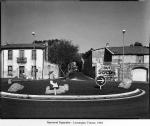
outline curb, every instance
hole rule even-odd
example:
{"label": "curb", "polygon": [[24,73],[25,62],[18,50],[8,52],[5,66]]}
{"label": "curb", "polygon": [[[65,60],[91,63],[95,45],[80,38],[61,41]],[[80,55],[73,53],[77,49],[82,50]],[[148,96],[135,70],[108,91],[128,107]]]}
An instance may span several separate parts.
{"label": "curb", "polygon": [[136,90],[130,92],[117,94],[103,95],[55,95],[57,96],[53,95],[35,95],[21,94],[17,94],[4,92],[0,92],[0,97],[2,98],[13,99],[22,100],[39,101],[98,101],[115,100],[127,99],[139,97],[145,94],[145,91],[140,89],[136,89]]}

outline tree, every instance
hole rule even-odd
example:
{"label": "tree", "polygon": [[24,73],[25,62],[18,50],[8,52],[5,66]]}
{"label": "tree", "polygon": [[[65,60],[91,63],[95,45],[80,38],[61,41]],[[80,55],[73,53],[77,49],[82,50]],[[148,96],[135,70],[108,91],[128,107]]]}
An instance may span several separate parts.
{"label": "tree", "polygon": [[60,69],[60,71],[61,69],[64,75],[67,71],[67,67],[70,62],[78,61],[79,59],[78,48],[79,47],[74,45],[70,42],[72,41],[65,40],[61,40],[55,39],[56,40],[52,40],[47,43],[51,42],[50,43],[52,44],[48,44],[49,46],[48,54],[49,52],[48,60],[52,63],[58,64],[58,65]]}
{"label": "tree", "polygon": [[142,43],[138,42],[136,42],[135,41],[134,46],[143,46]]}

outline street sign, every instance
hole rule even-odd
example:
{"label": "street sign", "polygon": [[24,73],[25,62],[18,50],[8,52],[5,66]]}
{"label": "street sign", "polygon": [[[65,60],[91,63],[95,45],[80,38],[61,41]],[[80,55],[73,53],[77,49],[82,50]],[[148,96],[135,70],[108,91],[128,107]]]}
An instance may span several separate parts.
{"label": "street sign", "polygon": [[55,82],[51,80],[50,79],[50,84],[53,86],[54,90],[54,95],[58,94],[57,93],[56,87],[57,89],[59,87],[57,83],[58,82]]}
{"label": "street sign", "polygon": [[58,82],[55,82],[51,80],[50,79],[50,83],[53,87],[54,88],[58,88],[59,87],[57,83]]}
{"label": "street sign", "polygon": [[101,76],[98,76],[96,79],[97,86],[98,84],[100,87],[100,91],[101,89],[101,88],[104,84],[105,86],[106,81],[105,77]]}
{"label": "street sign", "polygon": [[101,76],[98,76],[96,80],[98,85],[101,86],[105,84],[106,82],[105,77]]}

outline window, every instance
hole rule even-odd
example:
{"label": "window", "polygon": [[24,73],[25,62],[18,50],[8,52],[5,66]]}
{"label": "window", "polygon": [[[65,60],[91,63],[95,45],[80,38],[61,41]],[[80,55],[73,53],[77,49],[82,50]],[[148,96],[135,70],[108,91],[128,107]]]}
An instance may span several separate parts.
{"label": "window", "polygon": [[137,63],[144,63],[144,56],[137,56]]}
{"label": "window", "polygon": [[20,58],[24,58],[24,50],[20,50],[19,52],[19,56]]}
{"label": "window", "polygon": [[8,50],[8,60],[12,60],[12,50]]}
{"label": "window", "polygon": [[33,76],[35,72],[36,68],[36,66],[32,66],[31,71],[31,76]]}
{"label": "window", "polygon": [[36,50],[32,50],[32,60],[36,60]]}
{"label": "window", "polygon": [[8,66],[8,76],[12,76],[12,66]]}

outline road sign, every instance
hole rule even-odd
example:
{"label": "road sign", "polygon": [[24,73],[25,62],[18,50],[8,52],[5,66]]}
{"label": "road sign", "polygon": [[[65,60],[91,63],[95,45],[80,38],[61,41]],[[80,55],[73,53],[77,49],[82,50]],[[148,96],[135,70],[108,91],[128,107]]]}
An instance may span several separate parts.
{"label": "road sign", "polygon": [[107,65],[97,64],[96,69],[96,77],[102,76],[105,77],[106,82],[108,80],[109,82],[109,78],[112,78],[113,79],[115,74],[115,70],[111,67],[113,66]]}
{"label": "road sign", "polygon": [[100,91],[101,89],[101,88],[106,82],[106,81],[105,77],[101,76],[98,76],[96,79],[97,85],[101,86],[100,87]]}
{"label": "road sign", "polygon": [[54,90],[54,95],[58,94],[57,93],[56,87],[57,89],[59,87],[57,83],[58,82],[55,82],[51,80],[50,79],[50,84],[53,86]]}
{"label": "road sign", "polygon": [[50,79],[50,83],[53,87],[54,88],[58,88],[59,87],[57,83],[58,82],[55,82],[51,80]]}

